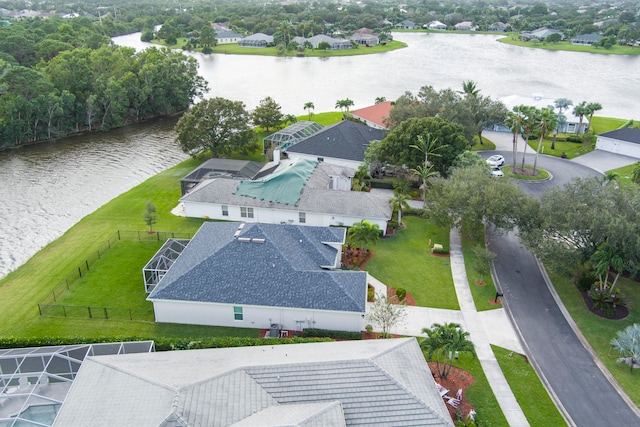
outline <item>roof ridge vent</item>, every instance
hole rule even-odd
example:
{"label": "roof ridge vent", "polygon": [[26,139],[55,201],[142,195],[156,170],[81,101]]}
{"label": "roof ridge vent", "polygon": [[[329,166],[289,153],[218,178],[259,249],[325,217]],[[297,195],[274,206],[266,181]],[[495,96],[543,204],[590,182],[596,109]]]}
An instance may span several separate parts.
{"label": "roof ridge vent", "polygon": [[239,242],[247,243],[251,241],[251,238],[244,237],[240,237],[236,240]]}
{"label": "roof ridge vent", "polygon": [[251,241],[255,243],[261,243],[259,244],[265,243],[266,239],[264,238],[252,238]]}

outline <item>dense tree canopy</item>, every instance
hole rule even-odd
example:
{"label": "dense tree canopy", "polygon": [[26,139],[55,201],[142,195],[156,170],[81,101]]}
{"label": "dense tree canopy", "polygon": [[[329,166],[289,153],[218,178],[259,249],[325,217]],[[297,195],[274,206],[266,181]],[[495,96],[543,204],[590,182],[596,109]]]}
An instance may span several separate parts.
{"label": "dense tree canopy", "polygon": [[177,139],[184,152],[194,157],[198,155],[209,151],[213,157],[225,157],[237,152],[242,153],[247,153],[255,150],[257,137],[256,133],[249,125],[249,114],[241,101],[233,101],[217,97],[202,101],[194,106],[191,110],[184,114],[176,125]]}
{"label": "dense tree canopy", "polygon": [[424,153],[411,147],[418,142],[418,136],[434,138],[438,144],[446,147],[438,151],[439,156],[430,159],[436,171],[445,176],[447,175],[449,167],[457,156],[469,147],[468,143],[460,126],[440,117],[414,118],[404,121],[390,132],[379,144],[376,149],[379,162],[414,169],[424,163]]}
{"label": "dense tree canopy", "polygon": [[262,127],[267,131],[273,128],[281,126],[284,120],[284,116],[281,110],[281,106],[274,100],[270,97],[266,97],[260,101],[259,105],[255,108],[251,115],[254,125]]}

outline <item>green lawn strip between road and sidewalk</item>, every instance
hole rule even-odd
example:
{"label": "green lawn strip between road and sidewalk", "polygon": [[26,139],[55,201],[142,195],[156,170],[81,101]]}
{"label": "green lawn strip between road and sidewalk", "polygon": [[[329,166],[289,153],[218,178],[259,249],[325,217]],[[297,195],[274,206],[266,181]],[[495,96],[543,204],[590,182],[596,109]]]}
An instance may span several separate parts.
{"label": "green lawn strip between road and sidewalk", "polygon": [[[469,285],[477,311],[482,311],[503,307],[501,304],[492,304],[489,302],[494,300],[496,295],[496,288],[490,272],[482,275],[476,271],[476,266],[478,262],[477,257],[474,253],[473,248],[480,245],[485,248],[484,237],[478,239],[467,235],[462,235],[462,247],[465,267]],[[484,282],[484,285],[477,285],[478,280]]]}
{"label": "green lawn strip between road and sidewalk", "polygon": [[[382,53],[407,47],[406,43],[399,41],[391,41],[384,44],[369,47],[359,46],[358,48],[333,50],[305,49],[304,54],[300,57],[326,57],[351,56]],[[229,44],[221,44],[212,48],[213,54],[255,55],[260,56],[298,57],[297,51],[288,50],[286,55],[278,55],[278,47],[255,48],[238,46],[237,42]],[[164,40],[154,40],[153,43],[175,49],[181,49],[187,42],[187,38],[178,38],[176,45],[167,45]],[[201,52],[202,48],[192,49],[197,52]]]}
{"label": "green lawn strip between road and sidewalk", "polygon": [[629,314],[625,319],[617,320],[602,318],[590,312],[585,303],[579,291],[569,278],[550,273],[550,278],[556,290],[570,314],[584,336],[607,368],[628,394],[636,405],[640,404],[640,391],[639,372],[630,372],[629,366],[616,363],[616,359],[620,356],[610,348],[610,340],[616,337],[616,333],[635,323],[640,323],[640,300],[637,296],[637,290],[638,284],[625,278],[620,279],[617,286],[626,297]]}
{"label": "green lawn strip between road and sidewalk", "polygon": [[375,253],[374,257],[367,263],[365,269],[376,278],[388,286],[394,288],[403,288],[416,300],[416,305],[420,306],[447,309],[459,309],[451,272],[449,257],[434,256],[430,253],[429,240],[433,244],[437,243],[442,244],[444,248],[449,248],[449,229],[435,226],[432,221],[409,216],[403,216],[402,220],[406,228],[397,231],[394,237],[381,239],[371,248]]}
{"label": "green lawn strip between road and sidewalk", "polygon": [[557,408],[533,368],[525,357],[519,354],[504,348],[492,345],[492,349],[503,373],[517,401],[531,426],[557,426],[568,425]]}

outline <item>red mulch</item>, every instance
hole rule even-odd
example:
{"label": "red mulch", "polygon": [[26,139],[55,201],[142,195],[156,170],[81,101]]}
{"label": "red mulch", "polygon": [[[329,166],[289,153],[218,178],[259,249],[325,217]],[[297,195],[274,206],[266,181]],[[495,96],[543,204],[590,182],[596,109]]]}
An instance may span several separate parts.
{"label": "red mulch", "polygon": [[[362,259],[363,257],[363,251],[357,248],[346,248],[343,250],[343,254],[342,265],[349,267],[357,267],[361,270],[363,270],[366,264],[376,253],[370,249],[366,255],[366,258]],[[354,259],[358,261],[355,264],[353,261]]]}
{"label": "red mulch", "polygon": [[447,395],[454,398],[458,389],[463,389],[462,399],[457,408],[453,408],[451,405],[447,404],[445,399],[445,404],[453,421],[457,420],[456,411],[464,417],[468,415],[469,411],[475,407],[466,399],[466,391],[468,387],[474,383],[474,377],[468,372],[458,368],[452,367],[446,379],[437,377],[436,364],[435,362],[427,362],[432,373],[435,373],[434,380],[447,389],[450,390]]}
{"label": "red mulch", "polygon": [[441,254],[435,253],[431,251],[430,252],[431,256],[446,258],[450,258],[450,254]]}
{"label": "red mulch", "polygon": [[476,285],[481,286],[485,286],[486,284],[486,282],[479,280],[477,280],[476,283]]}

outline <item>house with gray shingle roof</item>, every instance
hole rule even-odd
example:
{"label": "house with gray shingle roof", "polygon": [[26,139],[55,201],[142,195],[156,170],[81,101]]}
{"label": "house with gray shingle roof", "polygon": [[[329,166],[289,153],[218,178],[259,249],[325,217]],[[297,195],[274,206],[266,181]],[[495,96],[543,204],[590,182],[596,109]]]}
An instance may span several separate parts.
{"label": "house with gray shingle roof", "polygon": [[120,425],[151,426],[357,426],[454,426],[415,338],[351,341],[177,351],[87,357],[57,418],[55,426],[88,425],[95,427]]}
{"label": "house with gray shingle roof", "polygon": [[301,140],[287,148],[286,152],[289,159],[305,158],[327,162],[356,169],[364,162],[365,152],[371,142],[383,140],[385,131],[349,120],[344,120],[323,128],[314,134]]}
{"label": "house with gray shingle roof", "polygon": [[351,191],[351,179],[356,171],[351,168],[318,160],[300,157],[296,159],[283,159],[272,172],[266,175],[260,174],[254,180],[242,180],[221,176],[205,180],[196,186],[180,199],[186,216],[221,220],[272,223],[277,224],[284,223],[317,226],[349,226],[363,219],[379,226],[384,234],[392,214],[388,196],[377,193]]}
{"label": "house with gray shingle roof", "polygon": [[585,34],[579,35],[571,39],[571,44],[588,45],[592,45],[601,41],[603,37],[602,35],[595,33]]}
{"label": "house with gray shingle roof", "polygon": [[630,128],[622,128],[597,135],[596,149],[610,152],[640,159],[640,129]]}
{"label": "house with gray shingle roof", "polygon": [[232,222],[208,222],[203,225],[166,271],[153,278],[158,283],[145,283],[146,289],[153,289],[147,298],[154,306],[156,322],[208,325],[250,328],[270,328],[274,323],[287,330],[300,330],[307,327],[336,330],[363,331],[367,292],[367,272],[341,270],[342,246],[345,242],[346,228],[301,226],[296,225]]}

